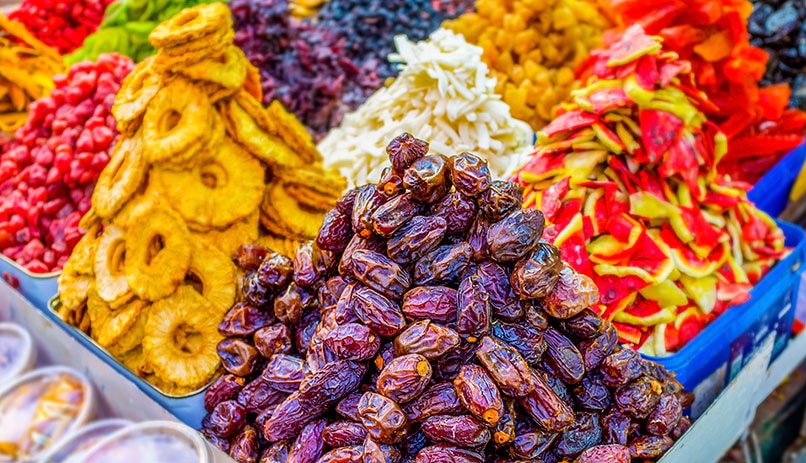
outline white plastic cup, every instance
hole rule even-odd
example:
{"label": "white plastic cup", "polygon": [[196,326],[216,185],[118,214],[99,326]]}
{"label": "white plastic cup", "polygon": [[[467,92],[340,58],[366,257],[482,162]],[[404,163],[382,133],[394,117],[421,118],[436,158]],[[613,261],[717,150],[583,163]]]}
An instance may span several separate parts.
{"label": "white plastic cup", "polygon": [[69,459],[68,463],[211,463],[210,450],[202,436],[195,430],[182,424],[168,421],[149,421],[136,424],[115,432],[99,442],[88,451]]}
{"label": "white plastic cup", "polygon": [[43,452],[37,463],[64,463],[76,455],[82,454],[89,450],[96,444],[111,434],[134,424],[133,422],[123,419],[106,419],[93,422],[67,435]]}
{"label": "white plastic cup", "polygon": [[[25,455],[22,461],[35,461],[52,446],[56,444],[63,438],[83,426],[94,417],[96,397],[92,385],[86,377],[74,369],[61,366],[53,366],[33,370],[21,376],[4,387],[0,388],[0,432],[13,430],[24,431],[19,428],[25,424],[18,421],[25,418],[14,414],[16,410],[12,408],[6,409],[2,407],[11,394],[18,391],[21,387],[35,382],[50,381],[61,375],[68,375],[81,384],[83,396],[83,402],[75,417],[67,423],[61,434],[50,437],[50,441],[36,453]],[[5,455],[0,455],[0,462],[15,461],[11,456]]]}
{"label": "white plastic cup", "polygon": [[[32,369],[35,363],[36,357],[36,350],[30,333],[20,325],[12,323],[0,323],[0,385],[7,384],[11,381]],[[6,354],[13,349],[13,353],[6,358]]]}

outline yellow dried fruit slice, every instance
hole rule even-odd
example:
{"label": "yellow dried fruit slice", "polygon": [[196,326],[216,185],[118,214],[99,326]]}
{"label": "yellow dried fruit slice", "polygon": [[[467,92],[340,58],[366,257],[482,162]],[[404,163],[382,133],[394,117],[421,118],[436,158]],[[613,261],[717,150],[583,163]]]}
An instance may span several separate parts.
{"label": "yellow dried fruit slice", "polygon": [[232,306],[235,299],[235,267],[231,259],[221,251],[210,245],[197,241],[193,241],[190,265],[183,284],[193,287],[210,303],[215,313],[221,318]]}
{"label": "yellow dried fruit slice", "polygon": [[264,187],[265,170],[260,163],[226,136],[217,152],[209,159],[191,171],[174,171],[156,167],[152,172],[152,178],[157,182],[160,191],[176,211],[196,230],[212,227],[222,228],[246,217],[254,211],[260,203]]}
{"label": "yellow dried fruit slice", "polygon": [[212,107],[206,95],[186,79],[177,78],[159,90],[149,105],[143,120],[143,136],[148,142],[144,147],[149,163],[158,163],[166,161],[180,154],[184,160],[190,157],[204,147],[210,135],[210,124]]}
{"label": "yellow dried fruit slice", "polygon": [[276,173],[277,178],[282,182],[288,194],[309,209],[324,211],[328,211],[333,208],[343,192],[347,187],[346,179],[334,171],[325,171],[321,166],[313,165],[290,169],[278,169]]}
{"label": "yellow dried fruit slice", "polygon": [[261,204],[261,209],[264,214],[261,217],[261,223],[271,232],[277,235],[305,239],[315,239],[318,234],[325,212],[321,211],[314,211],[304,207],[285,190],[280,182],[266,186],[264,198]]}
{"label": "yellow dried fruit slice", "polygon": [[191,232],[194,237],[198,237],[221,251],[231,258],[236,258],[240,245],[253,243],[258,238],[260,222],[260,210],[256,209],[252,214],[224,229],[212,229],[202,232]]}
{"label": "yellow dried fruit slice", "polygon": [[259,159],[273,166],[299,166],[305,162],[287,145],[278,137],[270,134],[266,129],[262,128],[250,114],[236,101],[232,99],[223,103],[222,113],[228,134],[232,136],[252,154]]}
{"label": "yellow dried fruit slice", "polygon": [[125,247],[126,257],[125,273],[128,284],[137,296],[148,301],[155,301],[172,294],[186,274],[190,261],[190,253],[189,232],[185,224],[177,214],[170,208],[153,203],[145,205],[134,211],[129,221],[129,229],[133,232],[128,234]]}
{"label": "yellow dried fruit slice", "polygon": [[148,364],[152,366],[156,375],[163,380],[194,389],[202,387],[217,373],[220,364],[217,352],[217,344],[223,338],[218,332],[217,326],[220,319],[212,315],[215,311],[207,300],[191,287],[182,285],[178,288],[175,293],[153,304],[146,323],[143,350]]}
{"label": "yellow dried fruit slice", "polygon": [[117,307],[129,300],[133,295],[127,282],[125,271],[126,261],[126,235],[123,230],[111,224],[104,231],[99,240],[94,260],[95,288],[100,298],[107,303]]}
{"label": "yellow dried fruit slice", "polygon": [[119,132],[130,137],[139,128],[141,119],[148,105],[158,91],[162,83],[161,77],[155,70],[153,65],[154,61],[153,57],[149,57],[141,63],[124,79],[111,111],[117,122]]}
{"label": "yellow dried fruit slice", "polygon": [[293,257],[296,253],[298,247],[306,241],[300,240],[296,240],[288,238],[279,237],[274,235],[269,234],[261,237],[255,242],[257,244],[273,251],[288,256]]}
{"label": "yellow dried fruit slice", "polygon": [[247,71],[245,81],[243,85],[243,89],[254,98],[258,101],[262,101],[263,95],[260,74],[259,70],[249,62],[247,62]]}
{"label": "yellow dried fruit slice", "polygon": [[146,305],[142,309],[135,322],[129,329],[118,338],[116,342],[107,347],[108,352],[117,358],[137,348],[142,344],[142,340],[145,334],[145,326],[150,306]]}
{"label": "yellow dried fruit slice", "polygon": [[238,89],[242,87],[247,75],[247,60],[243,52],[238,47],[230,45],[225,54],[217,58],[208,58],[200,61],[189,66],[181,67],[177,71],[183,75],[193,80],[211,82],[228,89]]}
{"label": "yellow dried fruit slice", "polygon": [[[322,161],[322,158],[314,143],[311,135],[297,117],[288,111],[279,100],[273,100],[266,110],[269,121],[274,126],[278,136],[301,158],[305,164],[309,164]],[[239,93],[239,103],[250,96],[244,92]]]}
{"label": "yellow dried fruit slice", "polygon": [[135,326],[143,311],[148,306],[147,302],[139,299],[133,299],[120,308],[110,312],[107,321],[99,326],[94,325],[92,330],[93,336],[99,345],[106,348],[115,344],[127,333]]}
{"label": "yellow dried fruit slice", "polygon": [[102,218],[108,219],[114,216],[121,208],[135,193],[140,187],[145,177],[147,167],[147,163],[143,153],[143,140],[141,136],[137,136],[130,138],[121,138],[116,144],[109,163],[101,173],[92,196],[92,202],[95,212]]}
{"label": "yellow dried fruit slice", "polygon": [[177,46],[218,32],[232,28],[232,20],[229,8],[223,3],[212,3],[208,4],[202,4],[185,9],[155,27],[149,35],[149,40],[155,48],[164,48]]}

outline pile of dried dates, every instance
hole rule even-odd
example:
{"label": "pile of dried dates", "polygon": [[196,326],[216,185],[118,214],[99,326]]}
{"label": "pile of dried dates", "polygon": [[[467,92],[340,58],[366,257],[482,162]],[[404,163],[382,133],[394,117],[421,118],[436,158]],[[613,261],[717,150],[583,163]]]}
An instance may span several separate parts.
{"label": "pile of dried dates", "polygon": [[245,272],[241,298],[218,327],[225,338],[217,347],[226,372],[206,392],[202,434],[240,462],[418,462],[610,462],[655,461],[691,426],[682,413],[694,399],[663,367],[619,346],[615,328],[590,309],[600,297],[593,281],[562,262],[558,248],[540,239],[545,224],[541,211],[521,208],[522,188],[511,182],[492,181],[485,161],[468,152],[451,157],[428,153],[428,144],[404,133],[386,147],[392,163],[378,185],[371,184],[349,191],[327,215],[316,241],[300,247],[293,259],[254,245],[241,247],[237,263]]}

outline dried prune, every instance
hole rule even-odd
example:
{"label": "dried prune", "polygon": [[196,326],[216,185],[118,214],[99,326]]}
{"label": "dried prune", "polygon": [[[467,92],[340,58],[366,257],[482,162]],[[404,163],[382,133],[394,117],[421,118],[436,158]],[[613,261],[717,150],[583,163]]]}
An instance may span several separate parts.
{"label": "dried prune", "polygon": [[448,162],[444,156],[436,154],[431,154],[418,159],[405,170],[403,177],[403,186],[408,189],[412,197],[417,200],[427,204],[431,204],[437,202],[447,193],[449,188],[448,177]]}
{"label": "dried prune", "polygon": [[547,346],[544,356],[544,362],[548,365],[556,372],[560,379],[567,384],[574,384],[580,381],[585,373],[584,361],[578,349],[569,339],[553,328],[549,328],[542,333]]}
{"label": "dried prune", "polygon": [[552,290],[558,281],[562,267],[561,255],[558,248],[548,243],[542,241],[528,254],[516,262],[510,276],[510,282],[514,291],[522,299],[536,299],[546,297]]}
{"label": "dried prune", "polygon": [[243,463],[256,463],[259,453],[259,439],[257,431],[252,425],[246,425],[235,437],[231,443],[230,456],[237,461]]}
{"label": "dried prune", "polygon": [[523,190],[521,186],[513,182],[497,180],[491,183],[490,187],[481,194],[477,201],[482,212],[493,222],[500,220],[514,209],[520,208],[523,200]]}
{"label": "dried prune", "polygon": [[338,252],[344,251],[353,236],[353,230],[350,216],[341,212],[337,209],[331,209],[325,216],[316,238],[316,245],[321,249]]}
{"label": "dried prune", "polygon": [[391,444],[399,441],[404,436],[408,420],[405,414],[397,403],[391,399],[382,395],[371,392],[365,392],[358,404],[358,412],[362,422],[368,433],[367,437],[379,443]]}
{"label": "dried prune", "polygon": [[326,421],[321,419],[310,422],[302,429],[288,453],[287,463],[316,463],[322,455],[324,450],[324,443],[321,437],[326,425]]}
{"label": "dried prune", "polygon": [[374,251],[360,249],[353,252],[349,266],[356,279],[371,288],[392,299],[401,299],[403,295],[411,285],[409,274],[395,262],[384,255]]}
{"label": "dried prune", "polygon": [[322,438],[326,444],[332,447],[338,447],[356,445],[362,444],[366,436],[367,432],[363,425],[355,422],[342,420],[343,421],[336,421],[327,425],[322,433]]}
{"label": "dried prune", "polygon": [[490,440],[491,436],[489,429],[479,420],[469,415],[451,416],[453,415],[436,415],[426,419],[422,424],[421,430],[432,442],[443,442],[464,447],[476,447],[484,445]]}
{"label": "dried prune", "polygon": [[418,286],[436,285],[454,283],[470,262],[472,251],[469,244],[465,242],[455,245],[447,245],[438,247],[427,254],[417,261],[413,267],[412,276],[414,284]]}
{"label": "dried prune", "polygon": [[241,269],[251,272],[257,270],[269,251],[265,248],[259,245],[253,244],[244,244],[238,247],[236,260],[237,266]]}
{"label": "dried prune", "polygon": [[486,335],[481,341],[476,354],[477,359],[485,368],[504,394],[516,397],[521,397],[534,390],[535,386],[531,369],[525,360],[515,349],[495,338]]}
{"label": "dried prune", "polygon": [[474,342],[489,333],[492,315],[489,299],[489,295],[486,290],[481,279],[477,276],[473,275],[463,280],[459,286],[457,293],[457,306],[458,310],[457,319],[457,330],[460,336],[467,341]]}
{"label": "dried prune", "polygon": [[579,343],[579,349],[583,357],[585,370],[592,370],[599,367],[604,359],[611,354],[618,344],[618,333],[616,329],[612,324],[607,324],[602,334],[590,340]]}
{"label": "dried prune", "polygon": [[630,450],[626,446],[613,444],[607,445],[600,445],[589,448],[581,453],[574,463],[630,463],[631,459]]}
{"label": "dried prune", "polygon": [[662,392],[661,384],[656,381],[647,377],[640,377],[634,381],[618,389],[614,394],[615,403],[623,410],[635,418],[642,419],[646,418],[659,402]]}
{"label": "dried prune", "polygon": [[517,458],[521,458],[529,460],[539,459],[546,450],[557,438],[559,434],[536,429],[526,432],[522,432],[517,434],[510,448],[510,455]]}
{"label": "dried prune", "polygon": [[289,393],[296,392],[305,376],[304,368],[305,364],[302,359],[290,355],[278,354],[271,357],[261,375],[272,388],[281,391]]}
{"label": "dried prune", "polygon": [[491,334],[508,345],[516,349],[523,357],[526,362],[531,365],[536,365],[546,348],[542,332],[530,324],[525,322],[517,323],[509,323],[498,321],[491,324]]}
{"label": "dried prune", "polygon": [[424,448],[419,451],[416,456],[415,463],[483,463],[484,459],[482,455],[478,453],[458,447],[451,446],[446,444],[436,444]]}
{"label": "dried prune", "polygon": [[408,354],[395,358],[384,366],[377,381],[377,388],[378,392],[400,404],[406,403],[421,394],[425,389],[432,376],[432,369],[429,362],[424,356],[417,354]]}
{"label": "dried prune", "polygon": [[460,401],[453,383],[444,382],[435,384],[426,390],[416,398],[405,405],[403,408],[410,421],[420,421],[431,416],[438,415],[454,415],[466,412]]}
{"label": "dried prune", "polygon": [[642,435],[637,437],[636,437],[629,442],[629,450],[632,458],[660,458],[674,443],[671,438],[663,436],[647,435]]}
{"label": "dried prune", "polygon": [[290,331],[286,325],[281,323],[275,323],[275,324],[259,329],[253,336],[254,345],[263,357],[268,358],[276,354],[283,354],[290,353],[292,349],[291,335]]}
{"label": "dried prune", "polygon": [[489,187],[491,182],[490,173],[486,160],[468,152],[463,152],[451,158],[450,172],[452,181],[457,191],[466,196],[470,197],[474,197],[482,193]]}
{"label": "dried prune", "polygon": [[645,426],[646,430],[651,434],[659,436],[668,436],[676,426],[682,415],[682,408],[678,400],[675,395],[668,394],[661,397],[658,403],[647,418]]}
{"label": "dried prune", "polygon": [[597,313],[589,309],[588,308],[569,318],[561,321],[560,325],[564,333],[578,340],[586,340],[591,339],[602,334],[606,325],[605,320]]}
{"label": "dried prune", "polygon": [[443,286],[418,286],[408,291],[403,298],[402,310],[406,317],[413,320],[419,320],[428,319],[439,322],[452,322],[456,320],[457,312],[457,294],[455,289],[450,288]]}
{"label": "dried prune", "polygon": [[405,132],[390,141],[387,145],[386,150],[393,169],[398,172],[402,172],[409,167],[416,161],[426,155],[429,149],[429,143],[413,136],[409,132]]}
{"label": "dried prune", "polygon": [[565,457],[573,457],[579,454],[583,451],[600,443],[602,435],[600,420],[599,416],[594,413],[582,412],[576,414],[575,420],[573,424],[563,430],[554,444],[553,449],[558,456]]}
{"label": "dried prune", "polygon": [[219,342],[217,346],[217,352],[221,360],[224,369],[235,375],[242,376],[247,376],[252,373],[260,358],[258,351],[245,340],[240,338],[226,338]]}
{"label": "dried prune", "polygon": [[445,235],[446,227],[446,221],[439,217],[416,216],[398,230],[387,244],[387,250],[388,256],[398,263],[405,265],[411,264],[421,258],[435,248],[442,240]]}
{"label": "dried prune", "polygon": [[293,282],[287,286],[286,291],[274,299],[274,314],[281,322],[292,324],[297,324],[301,320],[304,310],[312,306],[316,301],[315,294],[299,286]]}
{"label": "dried prune", "polygon": [[246,424],[247,412],[244,407],[233,400],[228,400],[218,404],[202,421],[202,427],[210,430],[215,434],[221,437],[228,437],[232,436],[243,428]]}
{"label": "dried prune", "polygon": [[574,398],[576,403],[580,408],[591,411],[602,411],[608,408],[612,402],[610,391],[603,382],[601,376],[598,372],[588,372],[576,386],[573,390]]}
{"label": "dried prune", "polygon": [[446,235],[452,235],[467,231],[476,215],[477,208],[474,202],[467,197],[458,192],[454,192],[447,195],[432,207],[432,216],[443,218],[446,222]]}
{"label": "dried prune", "polygon": [[491,258],[499,262],[513,262],[527,255],[537,245],[542,234],[545,222],[543,215],[540,211],[533,209],[517,209],[489,227],[487,237],[487,242]]}
{"label": "dried prune", "polygon": [[399,334],[406,325],[406,323],[403,313],[398,305],[390,300],[380,293],[364,286],[358,286],[353,290],[351,299],[356,316],[377,334],[384,337],[393,337]]}
{"label": "dried prune", "polygon": [[368,436],[364,443],[363,463],[399,463],[401,460],[401,454],[399,450],[396,446],[377,442]]}
{"label": "dried prune", "polygon": [[525,396],[518,399],[519,403],[529,416],[544,429],[551,431],[558,432],[563,430],[574,422],[574,415],[572,410],[566,402],[559,396],[556,393],[541,375],[533,371],[533,382],[535,386],[531,392]]}
{"label": "dried prune", "polygon": [[496,425],[503,413],[503,400],[499,391],[493,380],[483,368],[477,365],[468,364],[461,367],[458,375],[454,380],[454,384],[459,399],[463,406],[475,416],[491,425]]}
{"label": "dried prune", "polygon": [[352,445],[350,446],[346,446],[335,448],[326,453],[319,459],[317,463],[363,463],[364,445]]}
{"label": "dried prune", "polygon": [[380,346],[380,338],[367,326],[355,323],[350,323],[338,326],[327,334],[324,340],[325,346],[337,357],[341,359],[358,361],[370,359],[375,355]]}
{"label": "dried prune", "polygon": [[643,373],[643,359],[638,353],[630,349],[622,349],[607,356],[601,363],[599,367],[603,378],[603,382],[610,387],[617,388],[623,386],[639,376]]}
{"label": "dried prune", "polygon": [[353,232],[357,235],[366,238],[372,234],[372,216],[377,209],[379,207],[387,201],[388,197],[384,192],[378,190],[375,185],[368,184],[357,189],[351,213],[351,221]]}
{"label": "dried prune", "polygon": [[243,379],[231,374],[225,374],[216,379],[206,390],[204,400],[205,408],[209,413],[219,403],[236,398],[243,386]]}
{"label": "dried prune", "polygon": [[580,274],[566,266],[560,273],[560,277],[548,295],[543,298],[542,305],[547,314],[555,318],[564,319],[574,316],[583,310],[596,304],[600,298],[597,286],[590,277]]}
{"label": "dried prune", "polygon": [[451,350],[459,346],[461,339],[456,331],[447,327],[433,323],[429,320],[423,320],[409,324],[398,336],[394,342],[395,352],[399,355],[412,353],[422,355],[429,360],[434,360],[444,355]]}

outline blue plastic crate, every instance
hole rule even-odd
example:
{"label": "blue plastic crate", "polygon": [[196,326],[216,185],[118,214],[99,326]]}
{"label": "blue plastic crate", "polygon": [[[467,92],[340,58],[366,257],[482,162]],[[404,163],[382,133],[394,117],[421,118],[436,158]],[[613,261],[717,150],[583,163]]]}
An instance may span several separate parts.
{"label": "blue plastic crate", "polygon": [[806,254],[806,234],[803,229],[785,222],[777,222],[785,234],[786,246],[793,248],[790,254],[776,265],[771,270],[750,292],[751,296],[749,301],[729,309],[708,326],[691,341],[676,353],[665,357],[647,357],[665,366],[668,370],[676,373],[678,379],[686,389],[695,392],[696,400],[692,408],[692,416],[696,418],[738,374],[769,336],[774,336],[774,345],[770,361],[774,360],[784,349],[789,341],[795,310],[793,305],[797,298],[797,289]]}
{"label": "blue plastic crate", "polygon": [[786,207],[789,201],[789,194],[796,179],[806,159],[806,142],[785,156],[757,182],[748,193],[748,198],[762,210],[773,217],[779,216]]}
{"label": "blue plastic crate", "polygon": [[48,301],[58,293],[58,277],[61,272],[54,272],[46,274],[35,274],[30,272],[15,262],[0,253],[0,274],[8,283],[14,287],[38,309],[43,311],[47,311]]}

